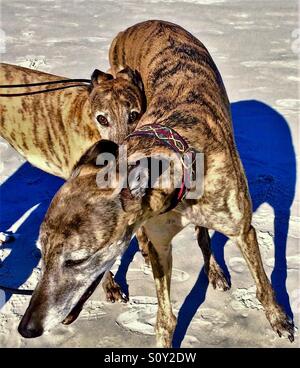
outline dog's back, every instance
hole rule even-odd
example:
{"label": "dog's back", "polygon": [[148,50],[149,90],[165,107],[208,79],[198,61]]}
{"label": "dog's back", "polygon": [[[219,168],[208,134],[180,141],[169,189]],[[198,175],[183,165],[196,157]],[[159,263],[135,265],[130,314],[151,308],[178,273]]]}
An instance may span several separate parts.
{"label": "dog's back", "polygon": [[118,34],[110,47],[110,62],[114,73],[125,64],[139,71],[142,77],[147,98],[147,110],[139,124],[162,124],[173,128],[186,139],[190,146],[205,155],[205,194],[213,204],[217,206],[219,199],[227,195],[224,191],[233,189],[237,182],[242,192],[247,192],[247,186],[244,172],[235,145],[228,97],[220,74],[208,51],[202,43],[186,30],[179,26],[168,22],[154,20],[140,23]]}
{"label": "dog's back", "polygon": [[[208,51],[203,44],[187,31],[177,25],[167,22],[154,20],[140,23],[120,33],[114,40],[110,49],[110,62],[114,73],[126,65],[138,70],[142,77],[147,98],[147,110],[141,122],[152,121],[173,127],[181,133],[186,133],[188,139],[194,146],[193,138],[198,129],[196,146],[205,152],[219,144],[216,140],[223,140],[225,132],[228,139],[233,139],[228,97],[219,72]],[[192,130],[193,134],[188,132]]]}

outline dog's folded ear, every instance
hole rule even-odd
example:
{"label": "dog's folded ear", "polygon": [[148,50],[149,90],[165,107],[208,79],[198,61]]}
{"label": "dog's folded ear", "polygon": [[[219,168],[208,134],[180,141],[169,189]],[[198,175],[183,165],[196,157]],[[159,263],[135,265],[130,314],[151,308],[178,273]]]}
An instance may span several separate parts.
{"label": "dog's folded ear", "polygon": [[[176,167],[174,166],[174,162],[167,157],[157,156],[159,157],[152,156],[154,157],[146,157],[139,159],[133,164],[129,164],[127,169],[128,173],[127,180],[127,187],[121,190],[120,196],[122,207],[125,212],[136,212],[144,206],[146,206],[152,210],[159,213],[164,207],[168,208],[170,203],[165,203],[165,190],[169,191],[171,185],[174,189],[174,180],[176,177],[176,182],[182,182],[182,165],[176,159]],[[170,179],[171,170],[173,181]]]}
{"label": "dog's folded ear", "polygon": [[101,83],[105,81],[112,80],[113,78],[113,76],[111,74],[103,72],[97,69],[95,69],[91,76],[91,82],[94,87],[101,84]]}
{"label": "dog's folded ear", "polygon": [[86,151],[81,157],[73,169],[70,179],[74,178],[80,175],[88,174],[89,173],[96,168],[100,168],[99,161],[98,159],[101,154],[107,154],[107,157],[111,157],[118,158],[119,146],[112,141],[103,139],[97,142]]}
{"label": "dog's folded ear", "polygon": [[116,78],[122,78],[127,80],[135,85],[143,92],[144,90],[143,83],[140,75],[138,71],[133,71],[130,67],[126,66],[123,70],[119,71],[116,75]]}
{"label": "dog's folded ear", "polygon": [[135,210],[141,207],[142,200],[146,193],[147,188],[149,187],[149,183],[150,171],[148,167],[148,159],[139,161],[136,165],[128,167],[127,188],[122,189],[120,198],[122,206],[125,212],[130,212]]}

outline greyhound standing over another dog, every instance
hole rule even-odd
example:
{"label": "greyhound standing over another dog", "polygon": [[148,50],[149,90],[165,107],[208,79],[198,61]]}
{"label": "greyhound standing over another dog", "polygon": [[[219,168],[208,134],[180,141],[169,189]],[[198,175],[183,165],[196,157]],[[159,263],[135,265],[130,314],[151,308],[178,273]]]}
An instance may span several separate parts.
{"label": "greyhound standing over another dog", "polygon": [[[280,336],[285,335],[293,342],[294,326],[277,302],[271,285],[264,271],[255,231],[251,224],[252,210],[246,179],[234,142],[228,98],[220,75],[210,55],[201,42],[179,26],[164,21],[147,21],[131,27],[117,36],[113,42],[110,51],[111,71],[115,75],[126,65],[140,73],[144,86],[147,99],[147,110],[138,124],[137,131],[127,139],[128,157],[152,157],[161,152],[166,157],[171,156],[172,151],[157,138],[137,134],[147,126],[154,130],[156,124],[175,133],[192,149],[204,153],[204,192],[199,199],[183,199],[172,211],[168,211],[177,191],[173,185],[163,188],[149,188],[145,185],[152,176],[151,168],[135,167],[130,161],[127,166],[128,176],[132,175],[136,180],[117,194],[111,189],[100,189],[95,180],[100,171],[96,164],[96,156],[103,151],[101,141],[87,152],[70,178],[62,187],[53,199],[41,228],[39,240],[42,248],[43,272],[26,312],[19,326],[19,332],[26,337],[35,337],[62,321],[74,321],[81,306],[106,270],[110,268],[116,257],[126,249],[133,233],[143,224],[148,240],[149,257],[153,270],[158,300],[156,335],[158,346],[170,347],[176,323],[170,299],[170,287],[172,267],[171,239],[190,222],[198,228],[198,241],[204,256],[205,265],[210,283],[224,290],[228,289],[228,284],[211,251],[208,229],[213,229],[224,234],[238,245],[248,265],[257,287],[257,297],[263,306],[267,317],[272,327]],[[116,155],[117,147],[112,142],[110,151]]]}

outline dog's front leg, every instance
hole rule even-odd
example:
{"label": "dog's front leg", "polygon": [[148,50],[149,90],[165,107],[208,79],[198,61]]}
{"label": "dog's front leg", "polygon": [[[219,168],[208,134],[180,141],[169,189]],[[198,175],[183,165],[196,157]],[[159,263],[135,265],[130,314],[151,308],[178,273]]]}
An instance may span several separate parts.
{"label": "dog's front leg", "polygon": [[122,292],[121,288],[116,282],[114,279],[114,275],[111,271],[107,271],[103,277],[102,286],[106,296],[106,300],[113,303],[117,301],[124,303],[125,303],[129,300],[127,295],[126,294]]}
{"label": "dog's front leg", "polygon": [[171,244],[164,246],[155,246],[150,241],[148,245],[149,251],[149,255],[154,277],[158,302],[158,308],[156,326],[156,338],[158,347],[171,347],[174,330],[176,326],[176,317],[173,315],[170,297],[170,287],[172,268],[172,249]]}
{"label": "dog's front leg", "polygon": [[136,233],[136,239],[138,240],[139,248],[140,251],[143,257],[147,267],[150,266],[149,253],[149,244],[150,242],[145,232],[145,230],[143,226],[141,226]]}
{"label": "dog's front leg", "polygon": [[157,346],[162,347],[171,347],[173,335],[176,325],[176,318],[173,313],[170,296],[170,289],[172,269],[172,252],[171,239],[182,229],[181,216],[173,211],[157,217],[148,221],[144,226],[144,234],[148,239],[148,253],[153,272],[158,300],[158,307],[156,327],[156,332]]}

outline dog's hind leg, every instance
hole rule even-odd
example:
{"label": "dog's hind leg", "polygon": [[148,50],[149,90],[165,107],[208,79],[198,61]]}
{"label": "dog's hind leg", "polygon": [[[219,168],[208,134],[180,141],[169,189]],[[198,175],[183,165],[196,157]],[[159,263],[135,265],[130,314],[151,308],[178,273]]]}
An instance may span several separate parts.
{"label": "dog's hind leg", "polygon": [[204,260],[204,267],[210,283],[211,283],[214,289],[225,291],[230,289],[230,286],[221,268],[215,259],[214,255],[212,254],[210,238],[207,228],[196,226],[195,229],[196,231],[198,244],[202,252]]}
{"label": "dog's hind leg", "polygon": [[274,331],[277,332],[280,337],[284,335],[288,337],[291,342],[294,340],[294,327],[293,323],[279,305],[276,300],[273,289],[264,270],[257,240],[255,229],[250,225],[240,236],[232,238],[238,245],[247,263],[256,284],[257,290],[256,294],[258,299],[264,307],[266,315]]}
{"label": "dog's hind leg", "polygon": [[103,279],[102,283],[102,287],[104,291],[106,296],[106,300],[113,303],[117,301],[125,303],[128,301],[128,297],[122,291],[119,285],[115,282],[113,273],[111,271],[107,271],[104,276]]}

